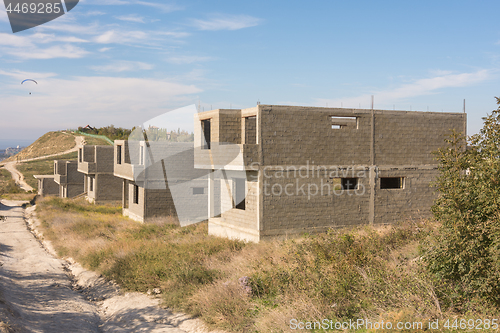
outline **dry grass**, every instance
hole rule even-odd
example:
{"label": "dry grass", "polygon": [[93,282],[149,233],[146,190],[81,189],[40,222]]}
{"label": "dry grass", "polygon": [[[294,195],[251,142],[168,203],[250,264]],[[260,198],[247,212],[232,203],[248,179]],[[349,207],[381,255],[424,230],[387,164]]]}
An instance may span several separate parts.
{"label": "dry grass", "polygon": [[16,155],[12,156],[4,161],[14,161],[18,159],[25,159],[60,153],[61,153],[74,147],[75,145],[75,136],[72,134],[64,132],[48,132],[36,140],[36,141]]}
{"label": "dry grass", "polygon": [[[84,136],[86,145],[109,145],[111,144],[107,141],[100,138],[91,137],[89,136]],[[76,134],[74,135],[78,135],[80,134]]]}
{"label": "dry grass", "polygon": [[54,175],[54,160],[72,160],[77,159],[77,152],[67,154],[48,158],[39,160],[20,163],[16,165],[16,169],[22,173],[26,182],[36,191],[38,190],[38,181],[32,175]]}
{"label": "dry grass", "polygon": [[0,320],[0,333],[8,333],[15,332],[10,325]]}
{"label": "dry grass", "polygon": [[326,318],[336,321],[363,318],[397,321],[426,321],[437,318],[474,318],[482,316],[498,317],[499,310],[477,302],[474,312],[459,314],[443,307],[434,290],[439,281],[432,280],[421,263],[419,255],[419,243],[435,230],[435,224],[424,221],[408,222],[392,227],[364,227],[351,230],[332,230],[328,233],[284,241],[263,242],[259,244],[249,244],[217,237],[207,236],[207,225],[201,224],[181,228],[171,219],[160,219],[144,224],[133,222],[121,216],[118,208],[109,206],[93,206],[81,201],[51,199],[40,202],[38,216],[43,217],[45,232],[62,256],[72,256],[88,268],[93,269],[116,281],[125,289],[143,291],[160,287],[164,305],[200,316],[209,326],[235,332],[289,332],[291,319],[314,321]]}

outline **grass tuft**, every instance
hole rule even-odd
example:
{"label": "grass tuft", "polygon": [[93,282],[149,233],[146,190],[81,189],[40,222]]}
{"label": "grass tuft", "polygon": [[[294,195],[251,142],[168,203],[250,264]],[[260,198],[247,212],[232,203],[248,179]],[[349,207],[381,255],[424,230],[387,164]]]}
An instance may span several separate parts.
{"label": "grass tuft", "polygon": [[349,230],[331,230],[327,233],[289,240],[253,244],[207,235],[207,223],[201,223],[182,228],[171,218],[155,219],[141,225],[120,215],[120,207],[91,205],[82,200],[73,200],[50,198],[38,203],[39,216],[43,219],[44,234],[62,255],[71,256],[84,265],[119,283],[124,289],[145,292],[159,287],[164,306],[200,316],[209,326],[235,332],[290,332],[290,320],[315,321],[325,319],[340,321],[368,318],[372,320],[427,321],[438,318],[474,318],[487,315],[491,318],[500,315],[499,310],[477,300],[470,300],[468,312],[457,312],[447,303],[440,284],[428,272],[421,259],[420,244],[436,231],[436,225],[427,221],[407,222],[390,227],[367,226]]}

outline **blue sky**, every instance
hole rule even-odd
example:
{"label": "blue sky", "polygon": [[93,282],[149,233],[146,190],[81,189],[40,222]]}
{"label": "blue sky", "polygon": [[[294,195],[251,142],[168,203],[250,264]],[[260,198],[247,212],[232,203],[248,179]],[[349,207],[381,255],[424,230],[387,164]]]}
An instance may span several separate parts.
{"label": "blue sky", "polygon": [[[11,30],[4,7],[0,3],[0,139],[34,139],[48,131],[89,125],[96,126],[114,125],[130,128],[170,110],[199,103],[202,109],[254,107],[259,100],[262,104],[284,104],[314,106],[369,108],[372,94],[377,109],[461,112],[466,98],[469,134],[477,132],[482,126],[481,118],[496,108],[494,96],[500,96],[500,28],[497,23],[500,4],[497,0],[477,2],[468,1],[213,1],[82,0],[73,10],[52,22],[15,34]],[[37,79],[38,85],[19,85],[24,78]]]}

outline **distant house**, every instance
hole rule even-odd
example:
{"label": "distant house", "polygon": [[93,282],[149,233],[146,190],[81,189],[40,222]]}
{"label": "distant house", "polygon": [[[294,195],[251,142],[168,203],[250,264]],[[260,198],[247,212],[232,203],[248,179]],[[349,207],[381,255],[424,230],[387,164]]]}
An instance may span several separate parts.
{"label": "distant house", "polygon": [[42,196],[46,196],[50,195],[59,196],[60,193],[59,184],[56,183],[54,179],[56,177],[53,175],[33,175],[35,176],[32,176],[38,180],[38,195]]}
{"label": "distant house", "polygon": [[77,170],[78,166],[78,161],[54,160],[54,180],[59,186],[59,194],[61,198],[72,198],[79,195],[84,193],[84,175]]}
{"label": "distant house", "polygon": [[84,145],[78,149],[78,166],[77,170],[84,175],[84,190],[86,193],[86,199],[91,202],[118,201],[122,199],[122,180],[113,174],[113,160],[114,158],[112,146],[96,146]]}
{"label": "distant house", "polygon": [[176,143],[114,140],[114,175],[122,179],[122,202],[124,215],[141,222],[153,217],[172,216],[178,219],[181,225],[206,219],[208,210],[208,194],[207,190],[208,180],[204,171],[194,169],[193,143]]}

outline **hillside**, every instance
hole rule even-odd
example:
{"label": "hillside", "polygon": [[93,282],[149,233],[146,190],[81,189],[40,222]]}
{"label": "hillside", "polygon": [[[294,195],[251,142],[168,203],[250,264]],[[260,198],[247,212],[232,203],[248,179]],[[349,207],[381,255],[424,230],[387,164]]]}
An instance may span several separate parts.
{"label": "hillside", "polygon": [[[40,137],[36,141],[16,155],[10,157],[3,161],[11,161],[28,159],[43,156],[61,153],[66,151],[75,147],[75,136],[79,136],[72,133],[57,131],[59,132],[49,132]],[[109,143],[102,139],[89,137],[85,137],[85,144],[96,145],[109,145]]]}

